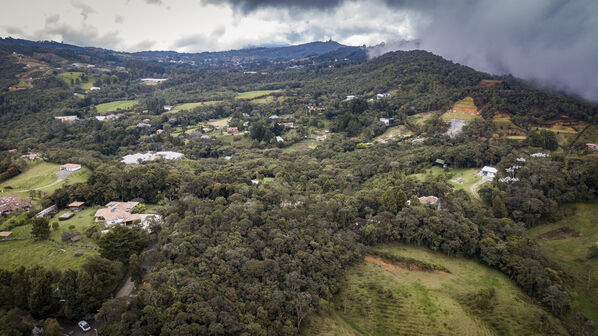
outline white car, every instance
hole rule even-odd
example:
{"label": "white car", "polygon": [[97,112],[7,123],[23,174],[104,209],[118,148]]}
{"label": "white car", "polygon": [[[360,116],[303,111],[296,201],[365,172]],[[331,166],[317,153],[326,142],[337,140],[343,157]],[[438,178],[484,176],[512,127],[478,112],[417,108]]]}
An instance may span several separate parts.
{"label": "white car", "polygon": [[91,330],[91,329],[90,325],[85,321],[83,320],[78,322],[78,326],[85,332],[87,332]]}

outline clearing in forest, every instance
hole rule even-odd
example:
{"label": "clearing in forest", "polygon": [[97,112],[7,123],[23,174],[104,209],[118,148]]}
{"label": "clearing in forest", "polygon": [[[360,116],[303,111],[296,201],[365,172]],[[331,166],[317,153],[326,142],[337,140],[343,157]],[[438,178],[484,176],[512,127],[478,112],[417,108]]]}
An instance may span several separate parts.
{"label": "clearing in forest", "polygon": [[96,111],[101,114],[103,114],[117,111],[118,110],[130,110],[136,105],[138,105],[138,100],[120,100],[122,101],[117,101],[96,105]]}
{"label": "clearing in forest", "polygon": [[[514,335],[544,335],[548,333],[566,333],[559,321],[536,304],[502,273],[471,260],[457,257],[450,257],[421,248],[396,245],[386,245],[375,248],[373,252],[392,257],[392,259],[370,256],[366,260],[347,270],[340,284],[340,290],[327,310],[311,317],[302,330],[302,335]],[[429,270],[393,260],[413,260],[419,265],[435,265],[448,271]]]}
{"label": "clearing in forest", "polygon": [[206,102],[201,102],[183,103],[175,105],[170,112],[171,113],[180,112],[178,111],[186,110],[190,111],[197,107],[202,106],[209,106],[220,102],[222,101],[204,101]]}
{"label": "clearing in forest", "polygon": [[598,203],[593,203],[579,203],[567,205],[561,208],[563,219],[553,223],[535,226],[528,231],[529,237],[536,240],[545,255],[573,278],[573,293],[572,298],[573,304],[595,323],[598,323],[598,249],[592,255],[590,247],[598,248]]}
{"label": "clearing in forest", "polygon": [[256,90],[254,91],[242,92],[237,94],[235,98],[238,99],[250,100],[262,97],[267,96],[275,92],[279,92],[281,90]]}
{"label": "clearing in forest", "polygon": [[465,97],[465,98],[455,103],[453,107],[448,111],[441,116],[443,121],[447,122],[452,119],[463,120],[469,121],[479,117],[479,111],[476,106],[472,97]]}

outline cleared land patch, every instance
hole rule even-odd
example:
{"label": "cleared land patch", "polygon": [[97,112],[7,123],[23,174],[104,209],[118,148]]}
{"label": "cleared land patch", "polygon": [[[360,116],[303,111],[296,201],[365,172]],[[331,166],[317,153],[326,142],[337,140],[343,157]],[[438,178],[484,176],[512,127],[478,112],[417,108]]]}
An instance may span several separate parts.
{"label": "cleared land patch", "polygon": [[[395,245],[384,245],[374,249],[373,253],[381,253],[399,259],[408,259],[424,264],[435,264],[451,272],[426,271],[416,267],[405,267],[388,259],[372,256],[347,271],[340,285],[340,291],[328,308],[310,320],[302,331],[302,335],[524,335],[544,335],[550,333],[566,333],[558,320],[538,306],[504,275],[473,260],[445,256],[425,249]],[[478,298],[485,298],[487,304],[480,304]]]}
{"label": "cleared land patch", "polygon": [[202,106],[206,106],[213,105],[222,101],[204,101],[206,102],[202,102],[184,103],[175,105],[170,112],[172,113],[177,112],[183,110],[192,110],[197,107]]}
{"label": "cleared land patch", "polygon": [[242,99],[249,100],[258,98],[263,97],[275,92],[279,92],[281,90],[257,90],[253,91],[243,92],[237,94],[235,98],[238,99]]}
{"label": "cleared land patch", "polygon": [[572,297],[573,305],[580,309],[585,315],[596,323],[598,323],[598,280],[598,257],[588,258],[590,254],[590,246],[598,246],[598,203],[578,203],[565,206],[561,208],[564,216],[562,220],[556,222],[533,227],[528,232],[530,238],[536,239],[540,247],[548,259],[555,263],[563,270],[573,278],[573,293]]}
{"label": "cleared land patch", "polygon": [[136,101],[138,100],[124,100],[120,101],[117,101],[96,105],[96,109],[98,113],[104,114],[105,113],[114,112],[120,109],[121,110],[129,110],[140,102]]}
{"label": "cleared land patch", "polygon": [[57,164],[45,162],[41,162],[33,164],[22,173],[0,184],[0,189],[7,189],[7,191],[14,190],[14,191],[38,188],[52,183],[57,180],[56,174],[59,170],[59,165]]}

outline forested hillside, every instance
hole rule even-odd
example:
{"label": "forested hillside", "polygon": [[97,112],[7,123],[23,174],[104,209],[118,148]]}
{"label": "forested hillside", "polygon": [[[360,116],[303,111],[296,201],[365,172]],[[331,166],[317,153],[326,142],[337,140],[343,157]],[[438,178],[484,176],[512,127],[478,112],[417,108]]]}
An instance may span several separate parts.
{"label": "forested hillside", "polygon": [[[0,215],[0,231],[12,232],[0,246],[0,334],[26,335],[34,326],[54,318],[94,320],[100,335],[293,335],[318,329],[317,322],[332,316],[347,316],[363,326],[380,320],[388,330],[404,330],[394,317],[365,321],[352,308],[350,288],[363,281],[355,276],[367,256],[429,271],[460,272],[449,279],[465,277],[458,260],[468,259],[477,274],[492,275],[492,281],[473,280],[454,294],[430,289],[451,303],[443,308],[460,314],[482,334],[523,333],[565,335],[594,335],[598,306],[579,299],[580,288],[567,269],[547,256],[528,230],[540,224],[562,220],[566,203],[593,201],[598,195],[598,154],[585,143],[598,143],[595,121],[598,106],[557,92],[547,92],[514,77],[488,75],[424,51],[392,52],[368,61],[358,49],[346,49],[330,41],[313,49],[254,49],[228,53],[249,58],[240,68],[229,64],[214,67],[154,61],[148,52],[141,59],[105,50],[60,47],[4,40],[0,45],[0,194],[31,198],[31,208]],[[55,183],[26,190],[18,178],[40,162],[81,164],[88,172]],[[123,226],[103,224],[94,213],[114,201],[139,203],[129,214],[160,215],[160,220]],[[403,291],[399,297],[426,305],[422,287],[402,282],[359,290],[358,296],[376,295],[375,302],[395,302],[389,288]],[[509,316],[509,301],[539,322],[510,325],[495,316]],[[418,258],[405,259],[383,249],[398,243],[418,247]],[[61,262],[19,264],[18,254],[36,260],[50,259],[62,249]],[[137,289],[124,297],[112,298],[129,277]],[[436,321],[438,311],[413,312],[413,321]],[[34,217],[41,210],[56,205],[55,213],[45,218]],[[481,176],[484,165],[492,168],[496,176]],[[444,255],[438,265],[429,260],[436,253]],[[73,210],[73,202],[82,202],[89,208]],[[74,217],[59,221],[59,216],[73,211]],[[261,58],[258,72],[253,70],[254,58]],[[371,276],[386,282],[387,274]],[[449,328],[447,334],[459,334],[459,329]],[[588,255],[587,262],[593,265],[596,256]],[[163,151],[161,158],[146,155]],[[404,315],[410,310],[396,307]]]}

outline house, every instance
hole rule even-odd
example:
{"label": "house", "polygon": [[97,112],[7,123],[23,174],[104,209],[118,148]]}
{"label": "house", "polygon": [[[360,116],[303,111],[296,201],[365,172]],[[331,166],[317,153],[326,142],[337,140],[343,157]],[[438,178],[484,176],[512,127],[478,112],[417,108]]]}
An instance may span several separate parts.
{"label": "house", "polygon": [[354,95],[347,95],[345,100],[348,101],[355,99],[357,97]]}
{"label": "house", "polygon": [[435,166],[444,167],[442,168],[446,167],[446,165],[445,160],[440,159],[436,159],[435,163],[434,164]]}
{"label": "house", "polygon": [[156,134],[159,135],[163,133],[165,131],[162,129],[158,129],[157,131],[156,129]]}
{"label": "house", "polygon": [[434,196],[424,196],[418,198],[420,203],[422,204],[426,204],[435,205],[438,203],[438,197]]}
{"label": "house", "polygon": [[151,120],[146,118],[147,119],[143,119],[142,122],[145,123],[150,123]]}
{"label": "house", "polygon": [[14,195],[11,195],[0,198],[0,215],[5,214],[9,214],[16,211],[28,211],[31,207],[31,199],[27,198],[22,198],[18,196]]}
{"label": "house", "polygon": [[63,123],[72,123],[78,120],[78,116],[55,116],[54,118],[55,120],[59,120]]}
{"label": "house", "polygon": [[73,172],[78,170],[81,169],[81,165],[79,164],[67,163],[65,164],[60,166],[60,170],[63,171]]}
{"label": "house", "polygon": [[228,127],[226,131],[227,134],[231,135],[235,135],[239,133],[239,131],[237,127]]}
{"label": "house", "polygon": [[294,122],[286,122],[284,123],[279,123],[277,124],[284,127],[293,128],[294,128]]}
{"label": "house", "polygon": [[67,205],[71,211],[79,211],[83,209],[85,204],[85,202],[79,201],[75,201]]}
{"label": "house", "polygon": [[0,238],[5,238],[9,237],[12,233],[11,231],[1,231],[0,234]]}
{"label": "house", "polygon": [[145,123],[139,123],[135,126],[138,128],[151,128],[151,124]]}
{"label": "house", "polygon": [[138,202],[114,202],[114,201],[107,204],[105,208],[97,210],[94,216],[96,222],[103,222],[106,226],[110,226],[118,224],[121,225],[131,225],[136,222],[140,222],[141,218],[138,214],[132,214],[132,209],[140,203]]}
{"label": "house", "polygon": [[315,139],[315,141],[322,141],[326,140],[327,136],[328,135],[319,135],[321,136],[316,136]]}
{"label": "house", "polygon": [[46,208],[38,213],[35,217],[41,218],[50,217],[58,211],[57,205],[53,205],[47,208]]}
{"label": "house", "polygon": [[479,174],[481,176],[491,181],[494,179],[498,170],[496,168],[488,166],[484,166],[486,167],[483,167]]}
{"label": "house", "polygon": [[391,97],[390,93],[381,93],[380,95],[380,93],[376,95],[377,100],[378,100]]}
{"label": "house", "polygon": [[588,143],[586,145],[589,149],[594,150],[598,150],[598,144]]}
{"label": "house", "polygon": [[269,119],[274,120],[279,118],[277,115],[273,115],[269,117]]}
{"label": "house", "polygon": [[166,111],[171,111],[173,106],[169,105],[163,105],[163,109]]}
{"label": "house", "polygon": [[100,87],[96,87],[94,86],[90,88],[90,91],[96,91],[102,89]]}
{"label": "house", "polygon": [[30,160],[34,160],[42,158],[42,154],[40,153],[28,152],[27,154],[20,156],[23,158],[28,158]]}
{"label": "house", "polygon": [[379,121],[383,122],[386,126],[390,126],[394,124],[394,118],[379,118]]}
{"label": "house", "polygon": [[13,153],[17,152],[17,149],[10,149],[6,151],[9,153]]}
{"label": "house", "polygon": [[284,142],[284,139],[280,136],[276,136],[276,141],[279,142]]}

